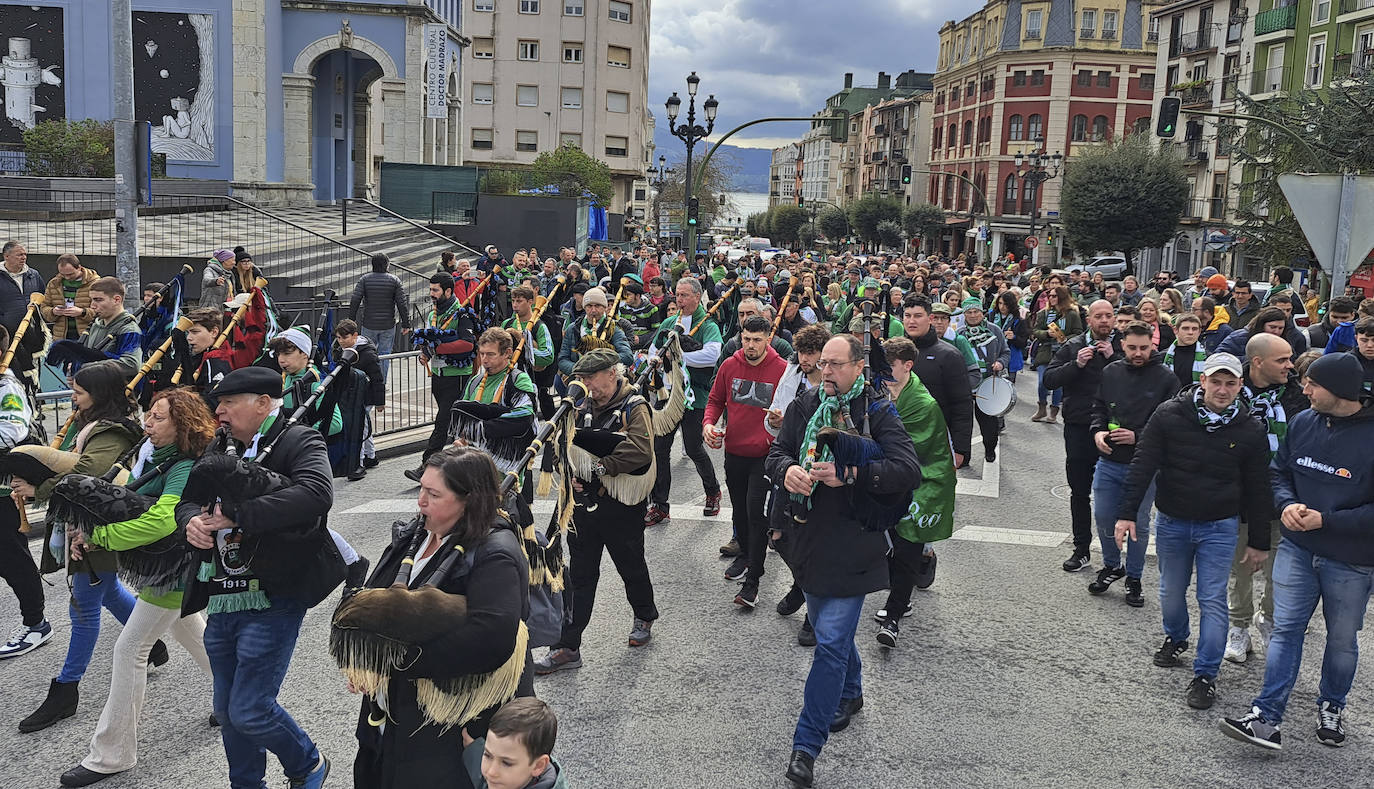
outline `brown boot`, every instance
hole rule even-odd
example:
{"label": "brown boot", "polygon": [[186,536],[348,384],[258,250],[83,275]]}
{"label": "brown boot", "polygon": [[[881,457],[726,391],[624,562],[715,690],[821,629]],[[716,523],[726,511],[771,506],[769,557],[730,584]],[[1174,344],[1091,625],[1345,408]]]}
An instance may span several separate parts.
{"label": "brown boot", "polygon": [[1059,406],[1051,406],[1048,418],[1043,421],[1048,424],[1057,424],[1057,419],[1061,410]]}
{"label": "brown boot", "polygon": [[1038,404],[1038,408],[1036,414],[1031,418],[1033,422],[1043,422],[1047,415],[1047,404],[1042,402]]}

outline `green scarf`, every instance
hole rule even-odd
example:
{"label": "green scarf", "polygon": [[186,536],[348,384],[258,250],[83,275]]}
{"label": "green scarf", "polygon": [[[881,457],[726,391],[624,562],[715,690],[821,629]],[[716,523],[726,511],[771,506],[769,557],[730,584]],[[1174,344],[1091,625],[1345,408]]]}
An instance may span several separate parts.
{"label": "green scarf", "polygon": [[1286,389],[1286,383],[1274,387],[1256,392],[1249,384],[1245,384],[1242,391],[1251,403],[1251,412],[1255,417],[1264,419],[1268,438],[1271,461],[1277,453],[1279,446],[1286,437],[1287,421],[1286,411],[1282,403],[1282,397]]}
{"label": "green scarf", "polygon": [[1238,396],[1224,412],[1218,413],[1211,411],[1204,403],[1201,386],[1194,388],[1193,399],[1200,425],[1208,432],[1214,432],[1231,423],[1243,410],[1247,410],[1248,406],[1243,396]]}
{"label": "green scarf", "polygon": [[982,375],[985,379],[990,374],[989,363],[982,350],[985,345],[993,340],[995,334],[989,329],[986,320],[975,326],[965,325],[961,333],[975,351],[975,355]]}
{"label": "green scarf", "polygon": [[[817,447],[817,436],[820,429],[829,426],[835,426],[835,420],[855,397],[862,393],[866,384],[864,376],[857,376],[850,390],[840,395],[834,396],[826,394],[824,387],[820,388],[820,401],[818,407],[809,420],[805,430],[802,443],[801,464],[803,470],[809,471],[816,462],[826,462],[833,459],[833,454],[829,447]],[[797,494],[792,494],[793,501],[799,503],[806,499],[809,507],[809,493],[804,497]],[[813,483],[811,489],[813,494],[817,483]]]}
{"label": "green scarf", "polygon": [[[1192,382],[1197,383],[1200,379],[1207,354],[1204,346],[1199,337],[1199,341],[1195,344],[1194,361],[1192,369]],[[1166,350],[1164,357],[1164,366],[1172,371],[1174,365],[1175,351],[1178,346],[1177,341]]]}

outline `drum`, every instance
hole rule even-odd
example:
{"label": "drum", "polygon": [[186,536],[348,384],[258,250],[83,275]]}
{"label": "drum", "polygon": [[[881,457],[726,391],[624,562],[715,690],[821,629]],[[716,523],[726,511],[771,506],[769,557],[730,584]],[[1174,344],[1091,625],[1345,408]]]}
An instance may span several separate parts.
{"label": "drum", "polygon": [[975,391],[975,403],[978,410],[988,416],[999,417],[1004,416],[1012,410],[1017,402],[1017,395],[1015,387],[1006,377],[994,376],[983,381]]}

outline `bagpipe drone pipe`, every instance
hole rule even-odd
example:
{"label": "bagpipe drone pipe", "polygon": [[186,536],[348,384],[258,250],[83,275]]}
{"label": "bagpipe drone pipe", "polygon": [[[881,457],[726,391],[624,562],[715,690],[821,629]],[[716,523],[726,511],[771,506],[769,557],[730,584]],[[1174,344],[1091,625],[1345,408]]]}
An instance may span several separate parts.
{"label": "bagpipe drone pipe", "polygon": [[685,388],[688,384],[686,372],[683,366],[681,340],[682,332],[680,324],[675,324],[663,346],[653,358],[648,360],[638,373],[634,383],[634,389],[641,394],[650,405],[654,437],[665,436],[673,431],[680,422],[686,408]]}

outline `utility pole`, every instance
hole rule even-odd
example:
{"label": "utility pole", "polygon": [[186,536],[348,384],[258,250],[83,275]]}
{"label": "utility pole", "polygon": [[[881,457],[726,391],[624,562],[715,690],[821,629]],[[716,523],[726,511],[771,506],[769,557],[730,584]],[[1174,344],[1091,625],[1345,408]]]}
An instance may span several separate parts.
{"label": "utility pole", "polygon": [[131,0],[111,0],[112,44],[112,107],[115,126],[115,229],[116,275],[134,295],[138,295],[141,284],[137,237],[139,167],[136,136],[138,129],[135,118],[133,71],[133,45]]}

